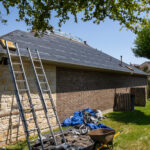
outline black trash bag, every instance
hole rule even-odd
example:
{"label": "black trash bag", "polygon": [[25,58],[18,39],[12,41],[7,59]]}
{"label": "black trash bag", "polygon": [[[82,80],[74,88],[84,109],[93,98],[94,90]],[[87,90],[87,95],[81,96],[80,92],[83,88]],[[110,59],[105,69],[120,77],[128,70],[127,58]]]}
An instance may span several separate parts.
{"label": "black trash bag", "polygon": [[100,121],[99,120],[96,116],[90,115],[92,114],[86,111],[81,112],[83,113],[83,120],[85,124],[90,123],[96,124]]}

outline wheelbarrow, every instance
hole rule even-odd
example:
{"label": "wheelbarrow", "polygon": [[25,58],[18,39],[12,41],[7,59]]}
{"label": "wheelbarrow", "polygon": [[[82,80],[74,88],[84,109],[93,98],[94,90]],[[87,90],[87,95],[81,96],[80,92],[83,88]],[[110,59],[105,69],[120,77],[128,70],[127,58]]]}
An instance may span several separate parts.
{"label": "wheelbarrow", "polygon": [[114,129],[111,129],[101,128],[99,129],[93,130],[89,132],[88,133],[88,134],[94,142],[95,144],[94,143],[94,148],[95,150],[99,150],[106,145],[109,149],[113,149],[113,140],[115,133],[116,133]]}

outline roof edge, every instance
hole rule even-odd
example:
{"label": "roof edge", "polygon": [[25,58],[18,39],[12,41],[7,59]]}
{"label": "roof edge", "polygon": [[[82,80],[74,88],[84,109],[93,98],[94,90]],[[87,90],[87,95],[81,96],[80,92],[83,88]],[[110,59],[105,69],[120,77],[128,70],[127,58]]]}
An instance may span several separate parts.
{"label": "roof edge", "polygon": [[[142,73],[140,74],[141,73],[128,72],[116,70],[101,68],[90,66],[75,64],[60,62],[56,61],[52,61],[47,59],[40,58],[45,62],[43,63],[49,63],[53,64],[57,66],[57,65],[63,67],[71,67],[81,69],[81,68],[84,69],[96,70],[94,71],[98,70],[96,71],[100,70],[99,71],[107,72],[111,72],[123,74],[133,75],[144,76],[149,76],[148,74],[144,72],[142,75]],[[0,53],[1,54],[2,54],[2,57],[7,57],[7,54],[6,53]],[[28,58],[27,56],[21,56],[24,57],[25,60],[29,59]]]}

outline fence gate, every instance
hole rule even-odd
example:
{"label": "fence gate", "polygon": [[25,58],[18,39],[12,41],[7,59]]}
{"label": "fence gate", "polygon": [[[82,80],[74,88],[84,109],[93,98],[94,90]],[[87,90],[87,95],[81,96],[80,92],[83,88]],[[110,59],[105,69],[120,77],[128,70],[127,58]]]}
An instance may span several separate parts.
{"label": "fence gate", "polygon": [[117,111],[128,112],[132,111],[132,108],[131,95],[130,93],[116,93],[114,99],[114,111]]}
{"label": "fence gate", "polygon": [[146,90],[145,88],[131,88],[131,92],[135,94],[135,106],[145,106],[146,104],[147,95]]}

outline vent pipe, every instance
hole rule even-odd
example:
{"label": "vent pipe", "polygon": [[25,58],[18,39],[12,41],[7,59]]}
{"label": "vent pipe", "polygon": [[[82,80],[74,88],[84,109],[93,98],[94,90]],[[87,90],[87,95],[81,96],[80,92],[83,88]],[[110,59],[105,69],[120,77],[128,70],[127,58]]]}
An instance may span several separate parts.
{"label": "vent pipe", "polygon": [[120,66],[122,66],[122,56],[120,56]]}
{"label": "vent pipe", "polygon": [[88,42],[84,41],[84,44],[87,45],[87,43]]}

